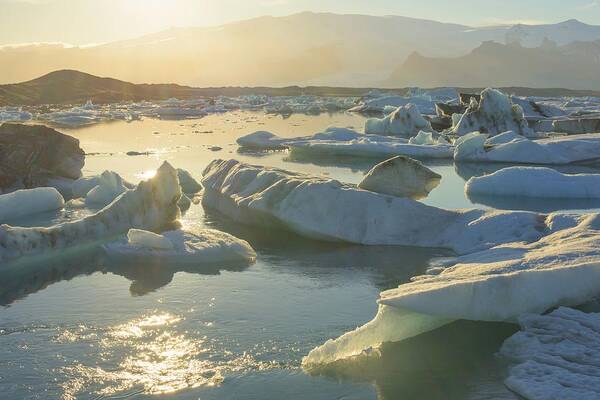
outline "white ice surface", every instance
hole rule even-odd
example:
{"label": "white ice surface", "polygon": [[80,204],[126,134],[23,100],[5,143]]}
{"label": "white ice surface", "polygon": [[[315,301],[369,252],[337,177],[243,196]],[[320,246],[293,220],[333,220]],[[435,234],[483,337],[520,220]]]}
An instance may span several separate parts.
{"label": "white ice surface", "polygon": [[[459,257],[456,264],[437,275],[417,277],[412,282],[381,293],[379,302],[380,310],[375,319],[364,326],[326,343],[310,352],[304,361],[305,365],[330,362],[358,354],[362,351],[385,342],[396,341],[426,331],[429,325],[434,328],[450,321],[460,319],[483,321],[514,321],[526,313],[540,313],[557,306],[570,306],[584,303],[600,293],[600,215],[596,214],[576,218],[563,215],[550,215],[546,222],[553,232],[532,243],[521,242],[515,237],[514,242]],[[398,313],[387,313],[388,308],[396,309]],[[425,327],[420,321],[428,321]],[[410,326],[417,321],[417,327]]]}
{"label": "white ice surface", "polygon": [[128,190],[124,183],[122,178],[115,172],[111,171],[105,171],[98,177],[97,186],[93,187],[86,195],[85,200],[85,205],[100,208],[104,207],[112,202],[123,193]]}
{"label": "white ice surface", "polygon": [[529,400],[594,400],[600,398],[600,314],[590,314],[568,308],[562,307],[546,315],[525,315],[518,319],[522,330],[505,341],[499,353],[517,364],[510,369],[510,374],[505,383],[512,390]]}
{"label": "white ice surface", "polygon": [[465,190],[468,195],[484,195],[544,198],[577,198],[581,199],[592,198],[600,198],[600,174],[579,174],[567,175],[550,168],[538,167],[509,167],[481,177],[473,177],[466,183]]}
{"label": "white ice surface", "polygon": [[110,256],[115,257],[138,259],[142,258],[162,262],[182,262],[205,263],[232,262],[252,262],[256,257],[255,252],[247,242],[226,233],[210,229],[187,228],[183,230],[177,230],[165,232],[159,235],[151,232],[136,230],[130,230],[126,239],[104,245],[106,251]]}
{"label": "white ice surface", "polygon": [[55,188],[47,187],[41,187],[39,188],[19,190],[6,194],[0,194],[0,223],[10,220],[42,212],[58,210],[63,208],[65,202],[61,194]]}
{"label": "white ice surface", "polygon": [[140,183],[135,189],[127,191],[107,207],[95,214],[80,220],[69,222],[46,228],[27,228],[4,225],[0,226],[0,264],[5,262],[23,257],[36,256],[41,256],[51,251],[79,246],[112,238],[133,228],[149,230],[157,230],[174,223],[180,214],[177,203],[181,195],[181,191],[175,169],[165,162],[157,171],[156,175],[152,179]]}
{"label": "white ice surface", "polygon": [[574,135],[536,140],[532,140],[519,136],[505,135],[506,140],[512,138],[509,142],[503,139],[503,143],[494,144],[494,138],[488,139],[486,135],[470,134],[462,142],[456,145],[453,159],[458,162],[498,162],[532,164],[558,165],[589,161],[594,161],[600,159],[600,134]]}

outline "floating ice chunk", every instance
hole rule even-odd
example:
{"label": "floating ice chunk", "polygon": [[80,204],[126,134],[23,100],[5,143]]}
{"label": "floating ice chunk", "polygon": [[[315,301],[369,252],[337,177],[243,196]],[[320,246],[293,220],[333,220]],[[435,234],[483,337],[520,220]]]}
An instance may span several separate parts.
{"label": "floating ice chunk", "polygon": [[408,143],[410,144],[421,145],[432,145],[436,144],[436,142],[433,138],[433,134],[431,132],[419,131],[419,133],[415,136],[410,138]]}
{"label": "floating ice chunk", "polygon": [[96,186],[88,192],[85,198],[85,204],[88,206],[103,207],[109,204],[128,189],[124,184],[122,178],[116,173],[112,171],[105,171],[100,176],[98,180],[98,185]]}
{"label": "floating ice chunk", "polygon": [[[541,313],[557,306],[569,306],[586,303],[600,293],[600,213],[581,217],[558,215],[549,215],[546,225],[551,226],[554,219],[559,218],[558,227],[563,229],[548,234],[533,243],[523,243],[515,235],[513,243],[501,245],[479,252],[459,257],[455,265],[442,271],[439,275],[422,276],[412,282],[381,293],[379,301],[380,311],[373,321],[358,329],[312,351],[304,362],[309,365],[322,360],[329,362],[352,355],[381,342],[399,340],[408,337],[403,333],[418,334],[427,330],[427,325],[419,321],[425,321],[433,327],[457,319],[484,321],[513,321],[526,313]],[[387,306],[399,310],[395,317],[383,318]],[[365,341],[361,335],[362,331],[371,331],[368,336],[376,338]],[[373,326],[384,327],[382,332],[373,333]]]}
{"label": "floating ice chunk", "polygon": [[241,137],[236,140],[239,146],[247,148],[266,150],[278,150],[287,148],[285,144],[286,140],[281,138],[274,134],[270,132],[266,131],[258,131]]}
{"label": "floating ice chunk", "polygon": [[177,171],[179,180],[183,193],[188,194],[194,194],[199,192],[202,190],[202,186],[198,183],[188,171],[178,168]]}
{"label": "floating ice chunk", "polygon": [[414,104],[406,104],[408,105],[399,107],[393,112],[382,119],[374,118],[367,119],[365,123],[365,134],[387,135],[400,136],[409,138],[415,136],[420,131],[433,131],[430,122],[423,118]]}
{"label": "floating ice chunk", "polygon": [[532,135],[533,131],[529,127],[522,110],[520,106],[512,103],[509,97],[497,90],[487,88],[481,94],[481,99],[479,103],[472,98],[471,103],[466,111],[452,130],[454,134],[461,136],[476,131],[488,134],[492,136],[511,130],[521,135],[526,136]]}
{"label": "floating ice chunk", "polygon": [[518,319],[522,330],[506,340],[499,353],[518,364],[510,369],[510,375],[505,382],[509,388],[529,400],[546,400],[550,399],[573,400],[596,399],[600,398],[600,314],[589,314],[569,308],[562,307],[546,315],[525,315]]}
{"label": "floating ice chunk", "polygon": [[562,119],[553,121],[552,124],[553,129],[555,132],[559,132],[571,134],[575,134],[600,133],[600,118],[596,117],[596,118],[587,117],[589,118],[567,119]]}
{"label": "floating ice chunk", "polygon": [[304,175],[279,169],[248,165],[235,160],[214,160],[205,170],[202,182],[205,189],[203,204],[220,212],[241,223],[261,225],[279,225],[306,236],[324,240],[348,242],[369,245],[396,245],[447,248],[462,254],[517,240],[529,242],[539,239],[547,230],[544,216],[535,213],[470,210],[455,211],[435,208],[407,198],[398,198],[358,189],[335,180]]}
{"label": "floating ice chunk", "polygon": [[520,196],[525,197],[550,198],[600,198],[600,174],[582,174],[568,175],[549,168],[537,167],[508,167],[491,174],[480,177],[473,177],[466,184],[465,190],[468,195]]}
{"label": "floating ice chunk", "polygon": [[107,207],[95,214],[77,221],[69,222],[47,228],[26,228],[4,225],[0,226],[0,263],[24,257],[37,256],[45,256],[49,251],[80,246],[107,239],[128,231],[132,228],[151,230],[158,230],[174,224],[180,213],[177,203],[181,195],[181,191],[175,169],[165,162],[157,171],[156,175],[152,179],[140,183],[135,189],[127,191]]}
{"label": "floating ice chunk", "polygon": [[[102,180],[103,180],[102,175],[93,176],[80,178],[72,182],[71,187],[71,193],[73,198],[85,198],[90,191],[101,184]],[[131,183],[126,181],[121,178],[122,183],[127,189],[131,189],[135,187],[135,185]],[[105,171],[105,173],[110,174],[117,174],[110,171]]]}
{"label": "floating ice chunk", "polygon": [[104,247],[108,254],[113,257],[140,259],[146,258],[155,262],[182,262],[205,263],[238,262],[253,262],[257,255],[248,243],[229,234],[211,229],[192,229],[169,231],[160,235],[150,232],[131,229],[128,234],[126,239],[107,244]]}
{"label": "floating ice chunk", "polygon": [[0,195],[0,223],[10,220],[37,213],[62,209],[65,203],[63,197],[55,188],[44,187],[20,190],[14,192]]}
{"label": "floating ice chunk", "polygon": [[[600,134],[580,135],[543,139],[533,141],[523,137],[515,137],[510,142],[494,144],[495,137],[487,141],[487,136],[476,134],[469,134],[462,141],[455,143],[454,161],[471,162],[500,162],[557,165],[600,160]],[[506,134],[505,139],[512,137]]]}
{"label": "floating ice chunk", "polygon": [[556,106],[549,104],[540,103],[528,98],[523,98],[515,96],[510,97],[512,103],[520,106],[526,118],[537,119],[563,116],[567,113],[564,110]]}
{"label": "floating ice chunk", "polygon": [[417,199],[426,197],[433,189],[439,185],[441,179],[440,175],[432,171],[420,162],[403,156],[398,156],[378,164],[371,169],[359,184],[358,187],[362,189],[378,193],[386,194],[398,197],[407,197]]}

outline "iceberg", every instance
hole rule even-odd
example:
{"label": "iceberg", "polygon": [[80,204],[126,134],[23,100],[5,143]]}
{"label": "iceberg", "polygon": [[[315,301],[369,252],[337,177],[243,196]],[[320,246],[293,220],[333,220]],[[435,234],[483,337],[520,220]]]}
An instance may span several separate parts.
{"label": "iceberg", "polygon": [[431,132],[419,131],[419,133],[415,136],[410,138],[408,142],[409,144],[420,145],[432,145],[436,144],[436,142],[433,138],[433,134]]}
{"label": "iceberg", "polygon": [[203,206],[217,210],[240,223],[264,226],[274,225],[283,227],[302,235],[320,240],[337,241],[368,245],[398,245],[450,249],[461,255],[517,240],[531,242],[540,239],[549,229],[544,215],[528,212],[515,212],[472,210],[449,210],[432,207],[408,198],[400,198],[359,189],[332,179],[305,175],[279,169],[248,165],[235,160],[215,160],[206,167],[202,181],[204,187]]}
{"label": "iceberg", "polygon": [[421,131],[431,132],[433,130],[430,123],[420,114],[417,108],[414,104],[408,104],[398,108],[390,114],[381,119],[377,118],[370,118],[365,121],[365,134],[389,135],[409,138],[415,136]]}
{"label": "iceberg", "polygon": [[248,243],[229,234],[211,229],[204,229],[190,228],[170,231],[159,234],[137,229],[130,229],[126,238],[104,245],[104,249],[110,257],[121,258],[129,258],[137,260],[141,258],[152,263],[164,263],[168,262],[185,263],[202,263],[207,264],[229,262],[253,262],[257,255]]}
{"label": "iceberg", "polygon": [[454,158],[455,162],[496,162],[530,164],[561,165],[576,163],[594,162],[600,160],[600,134],[577,135],[531,140],[511,132],[502,134],[497,142],[495,138],[488,139],[486,135],[475,132],[465,136],[455,143]]}
{"label": "iceberg", "polygon": [[39,188],[19,190],[6,194],[0,194],[0,223],[29,215],[48,211],[52,211],[62,209],[65,203],[64,199],[60,193],[54,188],[46,187]]}
{"label": "iceberg", "polygon": [[192,195],[197,193],[201,191],[202,187],[193,177],[188,171],[178,168],[177,171],[179,180],[183,193]]}
{"label": "iceberg", "polygon": [[510,389],[529,400],[546,400],[550,399],[571,400],[595,399],[600,398],[600,333],[600,314],[590,314],[570,308],[561,307],[546,315],[525,315],[518,319],[522,330],[505,341],[499,354],[518,364],[510,369],[510,374],[505,383]]}
{"label": "iceberg", "polygon": [[472,178],[466,183],[465,192],[469,195],[487,195],[544,198],[571,198],[575,199],[600,198],[600,174],[563,174],[551,168],[539,167],[508,167],[491,174]]}
{"label": "iceberg", "polygon": [[368,172],[358,186],[361,189],[383,194],[399,197],[407,197],[417,199],[426,197],[434,188],[438,186],[441,180],[441,176],[423,165],[421,162],[402,156],[397,156],[376,165]]}
{"label": "iceberg", "polygon": [[427,275],[416,278],[411,282],[381,293],[379,301],[379,311],[374,320],[355,330],[312,350],[303,361],[304,366],[331,362],[356,355],[381,343],[402,340],[459,319],[482,321],[515,321],[521,316],[531,313],[542,313],[556,306],[571,306],[585,303],[600,294],[600,214],[575,217],[561,214],[551,214],[546,220],[550,232],[537,241],[526,243],[515,237],[512,243],[508,243],[470,254],[458,257],[455,265],[445,269],[437,275]]}
{"label": "iceberg", "polygon": [[[406,97],[394,95],[387,95],[383,96],[367,99],[360,104],[348,110],[348,111],[369,114],[382,113],[387,108],[396,108],[405,106],[409,104],[415,105],[418,109],[420,113],[430,115],[435,114],[435,103],[430,97],[424,96],[416,96]],[[442,96],[441,99],[446,99],[447,97]]]}
{"label": "iceberg", "polygon": [[156,175],[150,180],[141,182],[136,188],[125,192],[112,203],[97,213],[82,219],[46,228],[36,227],[32,228],[16,227],[5,225],[0,226],[0,263],[16,260],[25,257],[46,256],[50,251],[80,246],[109,239],[127,231],[132,228],[148,230],[159,230],[174,224],[181,213],[177,206],[181,193],[176,171],[171,165],[166,162],[157,171]]}
{"label": "iceberg", "polygon": [[531,136],[534,132],[530,129],[524,116],[523,109],[517,104],[513,104],[511,100],[508,96],[497,90],[488,88],[483,91],[479,102],[473,98],[467,109],[460,119],[452,129],[453,134],[460,136],[473,132],[479,132],[488,134],[492,136],[508,131],[512,131],[523,136]]}
{"label": "iceberg", "polygon": [[122,178],[116,173],[112,171],[104,171],[99,177],[97,181],[97,185],[86,194],[85,201],[85,205],[101,208],[109,204],[124,192],[128,190],[124,183]]}

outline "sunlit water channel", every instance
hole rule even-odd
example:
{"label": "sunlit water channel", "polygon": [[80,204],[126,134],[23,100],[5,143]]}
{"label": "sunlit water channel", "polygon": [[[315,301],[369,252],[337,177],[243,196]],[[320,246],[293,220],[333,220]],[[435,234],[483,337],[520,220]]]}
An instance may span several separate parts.
{"label": "sunlit water channel", "polygon": [[[432,258],[448,255],[438,250],[392,247],[366,247],[323,243],[304,239],[288,232],[244,227],[195,205],[184,217],[183,224],[219,228],[249,241],[258,253],[257,262],[250,266],[228,265],[206,268],[182,268],[175,265],[121,265],[106,259],[101,251],[90,251],[67,258],[42,262],[27,268],[0,273],[0,399],[98,399],[103,398],[200,399],[516,399],[502,384],[507,367],[495,354],[504,339],[517,330],[513,325],[459,322],[402,343],[388,344],[372,354],[309,373],[300,368],[301,359],[314,347],[373,318],[378,294],[424,272]],[[312,134],[332,125],[361,129],[365,118],[350,114],[281,117],[247,112],[231,112],[195,120],[115,122],[62,131],[79,138],[88,155],[84,172],[88,176],[110,168],[134,183],[150,175],[164,160],[189,171],[199,180],[202,170],[213,158],[236,158],[242,161],[326,176],[355,184],[379,160],[292,160],[287,152],[239,153],[235,138],[257,130],[268,130],[287,137]],[[459,208],[475,206],[464,194],[465,178],[491,171],[499,166],[461,166],[439,162],[427,165],[443,176],[442,182],[424,202],[440,207]],[[599,208],[592,202],[543,202],[519,199],[477,199],[477,206],[539,210]],[[90,212],[68,210],[12,222],[16,225],[47,225]],[[146,152],[150,155],[127,156],[128,151]]]}

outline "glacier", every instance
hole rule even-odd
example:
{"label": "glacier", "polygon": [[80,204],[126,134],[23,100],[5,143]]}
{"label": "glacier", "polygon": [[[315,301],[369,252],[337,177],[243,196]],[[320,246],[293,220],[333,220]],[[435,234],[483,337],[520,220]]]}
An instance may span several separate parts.
{"label": "glacier", "polygon": [[177,206],[181,193],[176,170],[165,161],[152,179],[140,183],[135,189],[127,190],[108,206],[97,213],[79,220],[64,223],[50,227],[38,227],[28,228],[5,225],[0,226],[0,263],[5,263],[26,257],[47,256],[51,251],[80,246],[109,239],[127,231],[132,228],[148,230],[158,230],[175,224],[180,215],[180,211]]}

